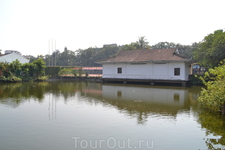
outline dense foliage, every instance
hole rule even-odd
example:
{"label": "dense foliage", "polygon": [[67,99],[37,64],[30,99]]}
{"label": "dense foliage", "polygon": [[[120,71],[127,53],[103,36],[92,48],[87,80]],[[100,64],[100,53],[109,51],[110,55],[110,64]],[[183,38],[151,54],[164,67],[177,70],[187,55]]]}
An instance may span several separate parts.
{"label": "dense foliage", "polygon": [[64,68],[60,70],[58,74],[62,76],[72,75],[76,74],[74,69],[72,68]]}
{"label": "dense foliage", "polygon": [[204,38],[203,40],[196,49],[193,54],[196,61],[202,65],[208,68],[212,68],[218,66],[219,62],[225,59],[225,32],[222,30],[217,30],[215,31]]}
{"label": "dense foliage", "polygon": [[150,49],[150,45],[147,45],[150,43],[146,41],[145,37],[139,37],[138,41],[134,42],[133,42],[129,44],[124,45],[123,50],[137,50]]}
{"label": "dense foliage", "polygon": [[63,68],[62,67],[56,66],[49,66],[47,67],[46,67],[45,71],[45,75],[48,76],[53,77],[58,76],[59,71]]}
{"label": "dense foliage", "polygon": [[38,59],[32,62],[33,63],[29,63],[21,64],[18,60],[11,62],[13,63],[7,63],[1,62],[0,65],[1,74],[0,75],[0,80],[3,81],[12,81],[10,82],[17,81],[26,81],[42,79],[48,79],[45,77],[43,77],[45,69],[45,63],[42,59]]}
{"label": "dense foliage", "polygon": [[198,43],[194,43],[191,45],[185,45],[177,44],[170,42],[160,42],[156,44],[151,46],[152,49],[164,49],[173,48],[177,48],[180,55],[188,57],[192,57],[192,55],[193,51],[197,48],[195,47],[198,47]]}
{"label": "dense foliage", "polygon": [[63,52],[61,54],[59,50],[54,51],[51,55],[40,55],[36,58],[31,58],[30,62],[32,62],[37,59],[42,58],[45,62],[47,66],[84,66],[90,67],[101,66],[95,62],[106,59],[110,57],[112,57],[118,54],[119,52],[127,50],[156,49],[158,49],[177,48],[179,52],[179,54],[184,55],[182,56],[192,57],[192,53],[196,48],[198,45],[198,43],[194,43],[191,45],[185,45],[177,44],[170,42],[160,42],[154,45],[150,46],[145,37],[139,37],[139,38],[136,42],[132,42],[129,44],[119,46],[115,44],[104,45],[102,48],[92,47],[85,49],[79,49],[74,51],[70,50],[65,47]]}
{"label": "dense foliage", "polygon": [[202,80],[205,85],[205,88],[202,89],[201,94],[198,99],[199,101],[202,105],[210,110],[214,111],[218,111],[221,110],[223,114],[225,110],[225,60],[221,62],[219,66],[214,68],[215,69],[209,69],[208,72],[205,73],[204,77],[201,77]]}
{"label": "dense foliage", "polygon": [[121,47],[116,45],[111,45],[113,46],[108,45],[110,46],[105,46],[102,48],[93,48],[91,47],[85,50],[79,49],[75,51],[69,50],[65,47],[63,52],[61,54],[58,50],[53,53],[52,55],[48,55],[44,56],[40,55],[36,58],[33,58],[29,61],[32,62],[38,58],[42,58],[45,62],[47,66],[90,66],[88,67],[101,66],[95,62],[99,60],[105,59],[114,55],[120,51],[121,49]]}

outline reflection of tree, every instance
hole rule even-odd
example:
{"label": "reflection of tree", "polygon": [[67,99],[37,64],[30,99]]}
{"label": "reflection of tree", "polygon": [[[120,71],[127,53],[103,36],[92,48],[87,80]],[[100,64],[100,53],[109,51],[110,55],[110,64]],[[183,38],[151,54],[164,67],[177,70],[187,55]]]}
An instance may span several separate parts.
{"label": "reflection of tree", "polygon": [[32,98],[32,99],[37,100],[40,102],[44,101],[45,94],[52,94],[55,96],[53,97],[58,97],[62,96],[64,98],[65,102],[69,99],[67,98],[73,97],[77,94],[75,93],[83,90],[81,89],[91,88],[96,89],[96,87],[91,87],[96,84],[92,84],[84,82],[78,82],[80,83],[74,82],[58,81],[56,82],[33,82],[13,83],[2,83],[0,87],[0,103],[8,103],[6,104],[11,105],[14,107],[19,105],[23,102]]}
{"label": "reflection of tree", "polygon": [[225,122],[224,118],[220,115],[218,114],[214,114],[204,111],[199,113],[198,121],[201,125],[202,128],[206,129],[206,136],[212,135],[217,136],[218,136],[218,139],[213,138],[209,138],[211,137],[205,139],[205,142],[208,148],[208,149],[213,150],[219,150],[223,149],[221,147],[222,145],[224,150],[225,144]]}
{"label": "reflection of tree", "polygon": [[0,95],[0,100],[2,99],[11,98],[19,100],[23,98],[27,99],[32,97],[39,100],[40,102],[43,98],[43,95],[45,90],[45,86],[48,84],[45,82],[37,83],[39,82],[35,82],[33,83],[12,83],[2,84],[0,87],[0,93],[5,93]]}
{"label": "reflection of tree", "polygon": [[[42,102],[45,93],[45,89],[48,85],[48,82],[34,82],[30,83],[26,82],[24,83],[13,83],[1,84],[0,89],[0,93],[3,93],[1,94],[0,95],[0,102],[3,103],[7,103],[10,105],[17,106],[23,102],[32,98],[35,100],[37,100],[40,102]],[[11,100],[13,101],[8,101]]]}
{"label": "reflection of tree", "polygon": [[147,121],[148,115],[148,113],[144,112],[140,112],[138,115],[138,119],[137,117],[138,121],[137,119],[138,123],[139,124],[143,124]]}
{"label": "reflection of tree", "polygon": [[[82,82],[60,81],[54,81],[50,82],[17,83],[11,84],[1,84],[0,89],[0,103],[5,103],[14,107],[19,105],[23,102],[31,99],[38,100],[40,103],[44,100],[49,100],[48,94],[57,101],[60,100],[64,100],[65,103],[70,100],[77,95],[79,97],[78,101],[85,101],[90,104],[95,104],[100,103],[105,106],[115,107],[117,109],[123,114],[132,118],[136,118],[138,124],[144,124],[147,120],[149,114],[154,114],[158,115],[167,116],[171,118],[175,118],[179,111],[184,110],[190,110],[190,102],[195,104],[195,97],[198,93],[199,89],[188,90],[189,95],[188,93],[185,97],[184,101],[185,102],[178,106],[176,101],[174,104],[166,103],[160,103],[151,101],[143,100],[139,96],[140,100],[132,100],[122,97],[118,98],[110,97],[103,97],[102,89],[103,87],[101,83]],[[122,93],[117,93],[117,96],[122,96]],[[6,101],[10,98],[13,101]],[[192,97],[192,100],[189,98]],[[161,99],[158,101],[162,101]]]}

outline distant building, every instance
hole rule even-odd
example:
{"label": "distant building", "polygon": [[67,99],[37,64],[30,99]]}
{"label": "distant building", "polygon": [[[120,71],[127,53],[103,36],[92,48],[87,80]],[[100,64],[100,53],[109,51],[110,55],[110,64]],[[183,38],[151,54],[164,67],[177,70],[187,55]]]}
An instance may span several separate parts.
{"label": "distant building", "polygon": [[117,46],[117,44],[113,43],[115,44],[104,44],[103,47],[108,47]]}
{"label": "distant building", "polygon": [[24,64],[25,63],[29,63],[29,59],[26,58],[22,56],[20,52],[16,51],[17,52],[13,51],[8,51],[10,50],[4,52],[6,52],[6,53],[2,55],[0,55],[0,62],[11,63],[14,61],[16,61],[16,58],[19,62],[20,60],[20,63]]}
{"label": "distant building", "polygon": [[18,51],[12,50],[5,50],[5,54],[15,53],[20,55],[22,54]]}
{"label": "distant building", "polygon": [[200,64],[194,63],[192,65],[191,63],[192,71],[191,69],[191,74],[204,74],[206,71],[205,67],[201,66]]}
{"label": "distant building", "polygon": [[82,73],[87,73],[89,77],[101,77],[102,75],[102,67],[77,67],[73,69],[75,70],[79,71],[77,70],[81,70],[84,72]]}

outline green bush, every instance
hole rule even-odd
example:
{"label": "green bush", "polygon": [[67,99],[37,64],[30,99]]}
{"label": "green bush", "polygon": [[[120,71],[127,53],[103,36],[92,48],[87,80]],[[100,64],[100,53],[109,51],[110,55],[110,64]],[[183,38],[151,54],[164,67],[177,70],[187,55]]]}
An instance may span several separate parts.
{"label": "green bush", "polygon": [[215,111],[220,111],[218,110],[224,111],[225,109],[225,69],[225,61],[223,61],[219,66],[214,68],[215,69],[209,69],[209,71],[205,73],[203,77],[200,77],[205,86],[205,88],[203,88],[199,97],[198,100],[202,105],[210,110]]}
{"label": "green bush", "polygon": [[60,70],[58,74],[61,76],[70,75],[74,74],[73,73],[73,69],[71,68],[64,68]]}
{"label": "green bush", "polygon": [[49,76],[42,76],[40,77],[36,80],[43,81],[50,79],[49,78]]}
{"label": "green bush", "polygon": [[51,77],[59,76],[58,75],[59,72],[62,68],[59,66],[49,66],[45,68],[45,75],[47,75]]}
{"label": "green bush", "polygon": [[190,75],[190,81],[192,85],[203,85],[203,83],[201,79],[199,78],[203,76],[201,75]]}
{"label": "green bush", "polygon": [[6,82],[20,82],[23,80],[21,78],[14,76],[7,77],[1,76],[0,75],[0,80]]}
{"label": "green bush", "polygon": [[37,59],[39,60],[36,60],[32,63],[28,63],[22,64],[17,60],[9,64],[10,63],[0,63],[0,68],[3,74],[2,75],[0,79],[2,81],[12,82],[25,81],[30,81],[35,80],[38,78],[42,77],[44,73],[45,69],[45,62],[41,59]]}

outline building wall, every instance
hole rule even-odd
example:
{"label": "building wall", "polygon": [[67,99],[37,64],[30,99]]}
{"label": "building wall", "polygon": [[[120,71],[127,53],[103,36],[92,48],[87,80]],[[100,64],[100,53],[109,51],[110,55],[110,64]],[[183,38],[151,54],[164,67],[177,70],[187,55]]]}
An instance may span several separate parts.
{"label": "building wall", "polygon": [[[135,63],[131,64],[132,63],[117,64],[119,63],[113,64],[103,64],[103,78],[116,78],[135,79],[152,79],[179,80],[188,80],[189,70],[189,66],[184,63],[180,62],[182,63],[167,63],[161,64],[149,63],[143,64],[145,63],[139,64]],[[174,75],[174,68],[180,68],[180,75],[178,76]],[[117,68],[122,68],[122,73],[120,74],[117,73]]]}
{"label": "building wall", "polygon": [[185,71],[185,76],[186,74],[185,78],[188,79],[190,74],[191,74],[192,71],[191,70],[192,66],[191,68],[191,63],[186,63],[185,66],[186,70]]}

